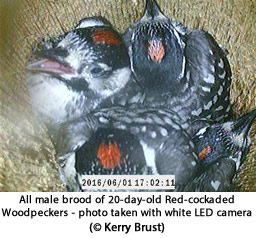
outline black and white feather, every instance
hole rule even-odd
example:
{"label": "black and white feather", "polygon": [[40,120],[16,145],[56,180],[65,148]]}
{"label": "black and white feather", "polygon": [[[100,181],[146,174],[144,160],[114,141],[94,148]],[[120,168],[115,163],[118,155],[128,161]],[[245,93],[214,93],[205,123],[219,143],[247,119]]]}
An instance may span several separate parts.
{"label": "black and white feather", "polygon": [[123,38],[129,51],[131,66],[135,79],[142,87],[146,95],[144,105],[158,107],[160,106],[170,108],[179,114],[183,118],[189,119],[204,118],[220,121],[226,119],[230,116],[229,93],[230,95],[231,72],[230,65],[224,52],[211,35],[203,30],[191,30],[182,25],[172,21],[161,12],[159,7],[154,0],[147,0],[144,15],[138,22],[128,28]]}
{"label": "black and white feather", "polygon": [[[62,156],[87,140],[87,129],[93,126],[75,122],[99,106],[102,101],[115,94],[121,89],[125,87],[129,80],[131,75],[129,57],[121,37],[106,20],[100,17],[82,19],[75,29],[48,42],[44,43],[42,47],[34,50],[31,60],[27,67],[27,82],[34,112],[37,116],[47,127],[53,142],[56,146],[57,154]],[[80,130],[84,133],[82,141]],[[73,129],[77,134],[73,133]],[[68,144],[64,143],[68,140]]]}
{"label": "black and white feather", "polygon": [[168,109],[162,108],[150,108],[140,107],[134,108],[114,107],[116,108],[100,109],[93,113],[93,117],[97,122],[99,127],[107,127],[125,130],[130,132],[137,137],[143,149],[147,164],[147,166],[151,168],[153,174],[168,174],[176,176],[176,184],[181,186],[187,183],[191,177],[195,176],[197,172],[197,167],[198,161],[195,146],[190,135],[191,132],[189,124],[181,124],[181,119],[176,113]]}
{"label": "black and white feather", "polygon": [[147,166],[143,149],[137,137],[132,134],[128,131],[111,128],[99,128],[81,148],[76,151],[73,155],[67,158],[66,165],[61,168],[60,171],[62,175],[61,177],[64,183],[67,187],[69,191],[82,191],[82,175],[144,175],[151,174],[151,169]]}
{"label": "black and white feather", "polygon": [[193,140],[197,149],[198,157],[200,168],[197,176],[188,183],[183,190],[186,191],[211,191],[213,192],[228,191],[232,190],[232,183],[241,166],[246,158],[251,143],[249,135],[250,129],[256,117],[256,110],[255,110],[237,119],[223,123],[219,123],[202,128],[196,135]]}

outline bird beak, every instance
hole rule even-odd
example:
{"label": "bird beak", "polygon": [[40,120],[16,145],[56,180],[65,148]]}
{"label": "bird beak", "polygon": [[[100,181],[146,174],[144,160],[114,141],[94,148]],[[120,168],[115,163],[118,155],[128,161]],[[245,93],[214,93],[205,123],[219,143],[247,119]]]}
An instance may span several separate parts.
{"label": "bird beak", "polygon": [[66,50],[58,49],[47,49],[49,50],[45,50],[37,51],[33,53],[34,55],[38,60],[34,61],[27,65],[26,70],[33,72],[40,72],[58,75],[68,74],[71,75],[75,75],[75,71],[62,60],[62,59],[68,55]]}
{"label": "bird beak", "polygon": [[167,20],[169,19],[161,12],[159,7],[155,0],[147,0],[146,2],[146,6],[143,17],[140,20],[140,22],[146,22],[154,20],[160,20],[158,21]]}
{"label": "bird beak", "polygon": [[239,134],[243,133],[245,135],[243,136],[248,136],[250,129],[256,117],[256,109],[252,111],[244,116],[237,119],[234,124],[233,132]]}

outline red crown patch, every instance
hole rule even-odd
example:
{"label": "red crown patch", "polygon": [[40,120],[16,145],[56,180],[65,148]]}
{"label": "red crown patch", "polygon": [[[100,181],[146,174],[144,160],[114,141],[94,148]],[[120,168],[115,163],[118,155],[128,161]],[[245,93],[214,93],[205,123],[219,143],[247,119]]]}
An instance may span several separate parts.
{"label": "red crown patch", "polygon": [[115,34],[109,31],[105,30],[97,30],[92,34],[92,38],[95,44],[99,44],[114,45],[120,45],[121,43],[122,42],[118,39],[117,38]]}
{"label": "red crown patch", "polygon": [[121,154],[118,146],[116,142],[115,141],[112,145],[111,141],[108,145],[106,145],[103,143],[101,143],[98,149],[97,156],[99,159],[101,164],[104,169],[112,169],[119,165],[120,163]]}
{"label": "red crown patch", "polygon": [[156,63],[161,63],[161,62],[163,58],[165,53],[165,49],[163,43],[160,41],[154,40],[149,42],[148,43],[147,47],[148,51],[148,55],[152,61],[154,61]]}
{"label": "red crown patch", "polygon": [[199,153],[198,158],[200,160],[204,159],[208,154],[212,152],[212,150],[210,146],[206,147]]}

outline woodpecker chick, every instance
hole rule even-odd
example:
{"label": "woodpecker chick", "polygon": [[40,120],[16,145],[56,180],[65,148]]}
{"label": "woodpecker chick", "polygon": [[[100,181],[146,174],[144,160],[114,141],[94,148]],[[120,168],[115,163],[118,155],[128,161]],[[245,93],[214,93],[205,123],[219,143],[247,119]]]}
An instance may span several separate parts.
{"label": "woodpecker chick", "polygon": [[67,160],[66,165],[61,169],[62,179],[64,183],[69,191],[82,191],[82,175],[136,175],[149,174],[151,170],[147,167],[142,146],[137,138],[129,132],[124,130],[109,128],[99,128],[90,138],[86,143],[71,156]]}
{"label": "woodpecker chick", "polygon": [[[28,76],[27,74],[28,87],[32,102],[32,106],[33,110],[37,116],[47,127],[58,154],[62,155],[72,150],[84,142],[88,138],[81,139],[81,132],[85,133],[87,126],[82,123],[74,124],[78,118],[84,116],[94,109],[105,99],[115,94],[126,85],[130,78],[131,73],[128,54],[120,36],[105,19],[98,17],[82,19],[75,29],[49,42],[45,43],[43,49],[36,49],[33,53],[33,60],[27,66]],[[75,126],[77,133],[73,133],[72,137],[67,133]],[[68,143],[66,145],[62,144],[64,140]]]}
{"label": "woodpecker chick", "polygon": [[231,72],[230,66],[225,54],[221,48],[210,34],[201,30],[190,30],[183,26],[172,21],[161,12],[159,7],[154,0],[147,0],[144,15],[138,22],[128,28],[123,38],[128,49],[131,63],[131,68],[136,80],[144,89],[146,96],[145,105],[152,107],[163,107],[170,108],[179,114],[183,121],[200,117],[219,121],[230,116],[229,96],[230,92]]}
{"label": "woodpecker chick", "polygon": [[245,159],[251,143],[249,135],[250,129],[256,117],[256,110],[255,110],[235,120],[216,124],[202,128],[196,135],[193,140],[198,150],[198,158],[200,167],[200,171],[196,177],[185,187],[184,191],[208,191],[215,192],[228,191],[232,190],[232,182],[234,178]]}

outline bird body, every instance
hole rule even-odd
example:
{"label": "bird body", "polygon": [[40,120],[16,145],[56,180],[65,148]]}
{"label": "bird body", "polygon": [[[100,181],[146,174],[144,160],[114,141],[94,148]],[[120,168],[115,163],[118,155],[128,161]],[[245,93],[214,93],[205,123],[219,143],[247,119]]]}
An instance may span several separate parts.
{"label": "bird body", "polygon": [[209,33],[201,30],[190,30],[183,26],[172,21],[161,12],[159,7],[154,0],[147,0],[145,11],[143,17],[137,22],[129,27],[123,37],[128,49],[131,63],[131,67],[136,81],[141,85],[146,95],[144,105],[152,107],[163,107],[171,109],[180,115],[181,119],[188,120],[198,118],[205,118],[220,121],[230,116],[229,96],[231,77],[231,70],[228,61],[224,52]]}
{"label": "bird body", "polygon": [[143,108],[132,109],[113,108],[109,109],[99,109],[94,115],[99,127],[108,127],[117,128],[131,132],[139,141],[143,148],[144,154],[147,164],[151,169],[153,174],[167,174],[176,176],[176,191],[228,191],[237,172],[246,157],[250,144],[249,132],[252,124],[256,116],[256,111],[253,111],[240,118],[221,123],[217,122],[211,123],[207,121],[196,121],[190,124],[191,129],[183,128],[179,123],[179,117],[175,112],[165,109]]}
{"label": "bird body", "polygon": [[160,108],[146,108],[144,107],[130,108],[114,107],[116,108],[100,109],[94,112],[94,118],[97,122],[99,127],[108,127],[121,129],[131,132],[139,141],[142,146],[148,167],[150,167],[153,174],[167,174],[176,176],[176,184],[181,186],[187,183],[191,177],[195,176],[197,172],[197,156],[194,144],[192,140],[192,136],[187,132],[190,125],[180,124],[180,118],[176,113],[168,109]]}
{"label": "bird body", "polygon": [[[127,170],[121,169],[108,170],[102,168],[97,152],[99,144],[106,140],[112,141],[112,138],[108,138],[109,134],[115,134],[113,135],[119,143],[117,147],[122,148],[120,151],[130,155],[129,157],[131,161],[136,161],[133,163],[140,163],[142,156],[148,169],[149,167],[152,175],[163,174],[177,175],[176,183],[182,185],[187,182],[190,177],[196,175],[197,169],[197,156],[194,152],[194,145],[185,129],[179,124],[179,116],[170,110],[166,109],[162,109],[138,107],[134,108],[119,107],[99,108],[90,113],[91,120],[88,122],[88,116],[81,118],[80,123],[87,127],[90,125],[91,128],[89,138],[84,145],[62,158],[64,162],[61,169],[62,179],[68,186],[70,190],[77,190],[79,182],[75,178],[76,173],[83,174],[127,174]],[[168,165],[170,156],[173,160],[172,169],[167,171],[165,169],[170,167]],[[98,166],[93,166],[93,171],[91,168],[95,160]],[[141,174],[140,170],[133,173],[135,174]],[[165,152],[167,152],[167,158],[165,158]],[[75,132],[77,134],[86,132]],[[134,147],[131,151],[131,145]],[[93,153],[94,157],[90,158]],[[107,150],[105,145],[105,151]]]}

